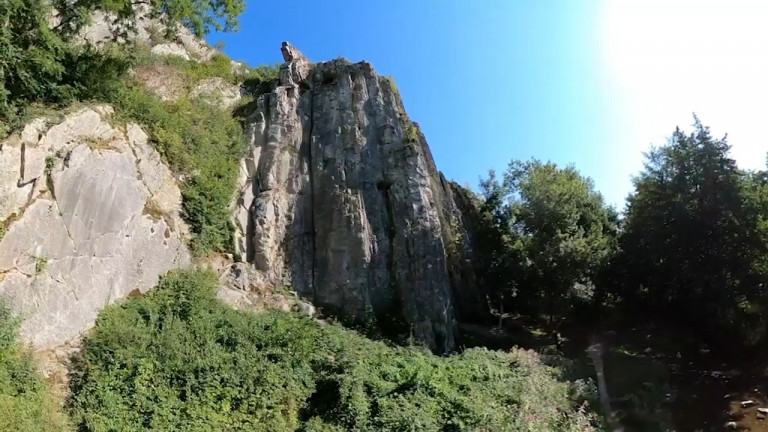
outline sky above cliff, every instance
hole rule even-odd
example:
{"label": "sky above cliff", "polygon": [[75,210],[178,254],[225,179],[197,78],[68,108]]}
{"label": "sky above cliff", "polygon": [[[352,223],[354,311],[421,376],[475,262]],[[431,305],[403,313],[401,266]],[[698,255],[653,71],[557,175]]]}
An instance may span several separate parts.
{"label": "sky above cliff", "polygon": [[608,202],[623,210],[625,196],[632,190],[631,177],[642,169],[643,153],[652,145],[664,144],[677,125],[690,130],[693,112],[719,136],[727,132],[733,155],[741,168],[764,169],[768,144],[760,128],[768,113],[768,2],[743,0],[711,1],[705,0],[537,1],[395,0],[386,1],[298,0],[268,8],[258,0],[249,0],[239,33],[209,35],[209,42],[225,41],[227,54],[252,65],[281,62],[280,43],[287,39],[315,62],[343,56],[353,61],[368,60],[380,74],[394,76],[411,118],[419,123],[427,138],[439,169],[455,181],[475,187],[489,169],[503,170],[510,159],[538,158],[564,165],[573,164],[584,174],[591,177]]}

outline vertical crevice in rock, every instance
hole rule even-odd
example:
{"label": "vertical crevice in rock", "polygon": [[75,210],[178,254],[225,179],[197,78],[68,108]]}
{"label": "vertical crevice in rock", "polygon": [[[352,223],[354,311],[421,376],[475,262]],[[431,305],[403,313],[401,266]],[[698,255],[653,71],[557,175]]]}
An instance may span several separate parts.
{"label": "vertical crevice in rock", "polygon": [[387,248],[385,260],[388,278],[388,285],[391,300],[384,310],[376,313],[378,325],[385,336],[395,338],[401,338],[408,335],[409,329],[403,314],[402,295],[395,263],[395,256],[396,252],[395,247],[396,231],[394,210],[394,206],[390,193],[391,182],[385,180],[381,180],[375,185],[380,194],[385,208],[385,229],[387,240]]}
{"label": "vertical crevice in rock", "polygon": [[309,258],[310,266],[310,284],[312,292],[312,299],[317,300],[316,265],[316,223],[315,219],[316,215],[315,208],[315,179],[314,174],[312,145],[314,129],[315,91],[315,86],[313,81],[309,89],[309,130],[307,135],[308,139],[306,143],[307,147],[309,193],[310,223],[311,258]]}
{"label": "vertical crevice in rock", "polygon": [[51,173],[45,173],[45,179],[47,188],[51,195],[51,197],[55,202],[56,198],[56,193],[53,180],[52,175]]}
{"label": "vertical crevice in rock", "polygon": [[24,185],[23,181],[25,177],[24,175],[25,171],[26,160],[25,156],[26,150],[26,143],[22,143],[21,148],[21,153],[19,174],[18,187],[23,187]]}
{"label": "vertical crevice in rock", "polygon": [[[253,237],[255,236],[255,223],[252,216],[255,202],[255,198],[248,206],[248,210],[249,216],[246,220],[246,224],[244,236],[245,242],[245,252],[246,254],[245,261],[251,263],[253,262],[255,253]],[[254,181],[251,185],[254,195],[258,192],[258,183]]]}

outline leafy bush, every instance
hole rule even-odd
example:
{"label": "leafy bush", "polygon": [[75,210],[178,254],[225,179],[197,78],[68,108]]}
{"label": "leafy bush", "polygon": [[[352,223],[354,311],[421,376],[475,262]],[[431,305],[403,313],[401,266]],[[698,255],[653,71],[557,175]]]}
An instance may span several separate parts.
{"label": "leafy bush", "polygon": [[68,427],[65,416],[61,413],[49,394],[47,387],[41,378],[36,374],[30,356],[20,345],[17,339],[18,321],[4,302],[0,302],[0,430],[5,431],[43,432],[56,431],[66,431]]}
{"label": "leafy bush", "polygon": [[146,128],[155,146],[174,171],[183,175],[187,179],[182,185],[184,215],[195,236],[192,248],[198,253],[229,250],[231,240],[229,206],[235,191],[239,160],[245,151],[245,145],[240,124],[230,113],[209,105],[204,102],[184,99],[174,102],[164,102],[138,84],[128,84],[114,95],[111,102],[116,106],[121,116],[138,122]]}
{"label": "leafy bush", "polygon": [[202,271],[175,271],[163,278],[155,292],[103,310],[90,337],[85,341],[82,360],[72,377],[72,415],[81,430],[223,430],[284,431],[490,430],[590,430],[586,415],[573,411],[568,384],[556,381],[553,370],[541,365],[534,353],[522,351],[506,353],[475,349],[444,359],[419,348],[395,347],[368,339],[334,324],[319,324],[307,318],[283,312],[255,314],[236,311],[218,302],[214,295],[215,275]]}
{"label": "leafy bush", "polygon": [[[122,117],[142,124],[147,130],[155,146],[174,171],[186,178],[182,186],[184,217],[195,235],[192,245],[194,251],[199,254],[227,251],[231,248],[232,228],[230,220],[229,207],[235,192],[239,161],[246,150],[240,123],[231,113],[201,101],[184,98],[174,102],[166,102],[136,82],[127,82],[112,90],[107,99],[115,106]],[[232,84],[244,79],[260,83],[268,82],[276,77],[278,69],[274,67],[247,68],[244,76],[235,74],[230,59],[218,53],[210,61],[201,63],[172,56],[156,56],[140,49],[130,62],[138,67],[169,66],[181,73],[188,90],[202,79],[220,76]]]}
{"label": "leafy bush", "polygon": [[[72,45],[66,42],[65,35],[49,27],[48,20],[51,9],[50,2],[39,0],[5,0],[0,3],[0,16],[5,17],[5,25],[0,28],[0,86],[0,137],[4,135],[24,121],[30,104],[37,102],[52,104],[66,104],[75,100],[90,99],[104,94],[117,85],[128,69],[127,58],[112,51],[106,52],[98,51],[90,47]],[[76,11],[59,11],[62,21],[68,21]]]}

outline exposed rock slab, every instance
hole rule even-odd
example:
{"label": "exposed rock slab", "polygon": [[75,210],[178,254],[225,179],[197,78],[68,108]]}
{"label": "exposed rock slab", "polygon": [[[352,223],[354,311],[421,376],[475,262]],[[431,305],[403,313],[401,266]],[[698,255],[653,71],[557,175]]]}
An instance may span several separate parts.
{"label": "exposed rock slab", "polygon": [[108,121],[110,107],[95,107],[81,110],[68,116],[60,123],[48,129],[37,123],[37,134],[27,130],[3,143],[0,155],[3,176],[0,180],[0,215],[14,214],[13,220],[6,220],[6,233],[0,241],[0,295],[8,297],[14,310],[23,317],[22,337],[39,349],[48,349],[74,339],[91,326],[101,308],[134,292],[144,292],[155,285],[159,276],[168,270],[189,263],[189,256],[183,240],[187,231],[179,216],[181,197],[175,181],[155,150],[148,145],[146,135],[138,126],[114,127]]}
{"label": "exposed rock slab", "polygon": [[218,77],[214,77],[205,79],[199,82],[196,87],[192,90],[191,95],[194,98],[199,98],[208,103],[223,109],[233,108],[241,99],[242,95],[241,87],[237,85],[231,84],[222,78]]}

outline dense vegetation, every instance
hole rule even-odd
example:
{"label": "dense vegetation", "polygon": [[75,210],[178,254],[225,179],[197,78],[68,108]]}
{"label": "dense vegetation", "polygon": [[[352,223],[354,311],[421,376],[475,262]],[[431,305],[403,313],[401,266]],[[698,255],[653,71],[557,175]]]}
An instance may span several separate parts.
{"label": "dense vegetation", "polygon": [[488,252],[480,268],[484,271],[484,280],[494,293],[493,300],[508,304],[505,310],[546,315],[551,330],[555,330],[559,322],[573,306],[590,299],[594,291],[594,280],[600,270],[607,262],[615,248],[617,225],[617,215],[604,204],[601,196],[594,189],[591,180],[583,178],[573,166],[562,169],[553,164],[534,160],[526,163],[513,161],[500,181],[493,171],[482,183],[484,199],[480,209],[482,220],[480,234],[483,245]]}
{"label": "dense vegetation", "polygon": [[764,287],[768,279],[768,223],[768,193],[766,172],[741,172],[728,154],[729,146],[724,139],[714,139],[706,128],[696,119],[693,133],[687,135],[678,129],[674,133],[668,146],[654,149],[647,156],[646,168],[635,181],[636,191],[628,200],[621,242],[621,273],[615,277],[623,283],[614,289],[619,298],[693,324],[701,336],[722,343],[734,340],[750,346],[764,341],[768,324],[768,300]]}
{"label": "dense vegetation", "polygon": [[[26,111],[32,103],[44,103],[65,104],[75,100],[87,100],[101,97],[119,82],[130,66],[125,57],[112,55],[86,45],[69,43],[69,39],[89,23],[93,11],[101,11],[113,14],[128,32],[131,28],[139,3],[129,0],[0,0],[0,54],[0,135],[4,135],[8,128],[23,120]],[[149,5],[150,15],[163,22],[171,35],[175,24],[180,23],[197,35],[203,35],[212,29],[230,30],[236,28],[245,4],[243,0],[214,0],[204,1],[182,0],[152,0],[141,4]],[[116,40],[125,34],[114,34]],[[53,26],[48,26],[54,16]]]}
{"label": "dense vegetation", "polygon": [[[245,149],[241,125],[231,112],[204,101],[189,98],[189,91],[204,78],[219,77],[230,83],[243,82],[255,88],[276,78],[278,69],[273,66],[234,69],[231,60],[219,53],[203,63],[173,57],[151,55],[146,47],[139,45],[108,45],[100,49],[69,43],[66,38],[88,22],[86,18],[95,10],[113,12],[127,24],[134,15],[133,2],[84,0],[55,3],[62,25],[51,29],[46,20],[52,10],[49,3],[41,0],[0,0],[0,13],[9,25],[0,27],[0,52],[9,53],[0,57],[0,136],[19,126],[33,114],[36,104],[66,105],[74,101],[90,100],[108,102],[115,107],[120,118],[141,123],[150,135],[153,143],[169,165],[184,180],[182,184],[184,216],[194,235],[191,247],[198,254],[230,251],[232,228],[230,224],[229,206],[234,195],[239,160]],[[191,2],[187,0],[150,1],[154,12],[162,12],[201,35],[212,28],[232,28],[243,7],[243,1]],[[174,101],[165,101],[127,74],[130,69],[137,71],[174,71],[181,82]]]}
{"label": "dense vegetation", "polygon": [[17,338],[17,333],[19,321],[12,315],[7,305],[0,302],[0,430],[5,431],[44,432],[52,432],[69,430],[65,417],[60,411],[57,405],[50,395],[47,387],[41,378],[37,375],[30,355],[23,348]]}
{"label": "dense vegetation", "polygon": [[214,296],[215,275],[200,271],[176,271],[164,277],[153,293],[103,310],[95,329],[85,342],[82,359],[76,368],[71,406],[74,420],[82,430],[102,431],[115,430],[223,430],[384,431],[543,430],[574,431],[591,430],[587,415],[575,409],[570,386],[556,380],[555,371],[541,364],[535,353],[522,351],[507,353],[476,349],[449,357],[438,357],[420,348],[398,347],[370,340],[334,324],[319,324],[307,318],[282,312],[255,314],[236,311],[220,303]]}
{"label": "dense vegetation", "polygon": [[[441,359],[414,347],[404,348],[371,341],[335,325],[323,325],[287,313],[251,315],[228,309],[214,300],[210,274],[180,271],[165,278],[155,293],[105,310],[87,344],[73,383],[71,413],[82,430],[284,430],[586,430],[587,418],[574,410],[571,389],[529,352],[502,353],[476,349]],[[686,340],[701,340],[742,353],[764,346],[768,332],[768,171],[748,172],[737,168],[725,139],[716,139],[696,118],[692,134],[676,129],[667,144],[651,150],[621,213],[606,205],[591,181],[574,168],[536,161],[513,161],[502,175],[490,173],[481,186],[476,250],[480,285],[499,315],[542,326],[560,349],[563,324],[592,324],[620,316],[622,328],[655,323],[684,327]],[[204,78],[218,77],[229,83],[247,82],[254,92],[264,91],[277,76],[276,67],[235,70],[227,57],[218,54],[206,63],[151,55],[144,46],[109,44],[98,49],[69,41],[97,10],[111,13],[130,30],[135,0],[0,0],[0,137],[22,124],[41,106],[59,108],[76,101],[108,102],[116,108],[118,120],[141,123],[161,155],[182,181],[184,216],[195,235],[191,246],[197,254],[228,251],[232,243],[229,208],[234,193],[238,164],[245,147],[241,127],[233,113],[189,96],[190,90]],[[16,323],[5,308],[0,308],[0,430],[60,430],[66,426],[33,370],[29,356],[16,342]],[[234,29],[244,0],[151,0],[142,3],[172,31],[178,22],[199,36],[213,29]],[[127,72],[171,72],[180,85],[176,99],[165,102]],[[649,374],[624,386],[628,399],[646,390]],[[623,366],[643,361],[613,352]],[[661,377],[667,372],[655,362],[650,373]]]}
{"label": "dense vegetation", "polygon": [[562,168],[538,162],[512,162],[501,182],[493,172],[482,182],[481,224],[485,283],[494,300],[503,298],[505,309],[529,316],[547,315],[553,325],[579,311],[631,310],[625,319],[671,318],[713,343],[738,342],[748,347],[764,340],[768,326],[768,301],[764,289],[768,276],[768,173],[740,171],[730,156],[726,139],[715,139],[696,118],[692,134],[676,128],[667,145],[652,149],[646,156],[645,170],[634,179],[635,191],[629,196],[623,219],[603,203],[589,180],[582,177],[572,167]]}

